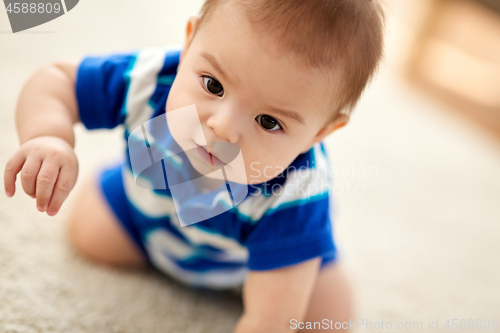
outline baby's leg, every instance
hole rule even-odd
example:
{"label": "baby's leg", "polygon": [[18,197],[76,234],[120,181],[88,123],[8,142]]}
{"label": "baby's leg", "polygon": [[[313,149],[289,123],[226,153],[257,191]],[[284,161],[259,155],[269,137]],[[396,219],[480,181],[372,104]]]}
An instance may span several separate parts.
{"label": "baby's leg", "polygon": [[69,217],[68,227],[69,237],[73,246],[83,254],[89,258],[100,263],[118,266],[127,266],[146,267],[146,261],[137,247],[118,221],[108,206],[106,201],[98,187],[99,185],[94,178],[87,181],[75,199],[73,207]]}
{"label": "baby's leg", "polygon": [[[307,330],[305,329],[299,332],[321,332],[330,331],[341,332],[348,331],[348,329],[344,330],[337,326],[337,330],[335,327],[336,322],[345,323],[349,323],[349,319],[356,320],[352,318],[353,312],[353,297],[350,283],[344,274],[339,264],[329,264],[321,270],[316,282],[304,322],[314,322],[325,323],[324,319],[328,320],[328,326],[330,326],[330,321],[333,321],[333,329],[326,329],[322,328],[314,330]],[[344,329],[350,325],[344,324]]]}

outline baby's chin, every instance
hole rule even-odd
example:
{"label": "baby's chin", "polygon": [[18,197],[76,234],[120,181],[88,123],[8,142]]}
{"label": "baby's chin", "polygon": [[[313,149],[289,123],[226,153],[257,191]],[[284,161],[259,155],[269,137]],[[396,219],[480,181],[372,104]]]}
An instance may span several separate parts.
{"label": "baby's chin", "polygon": [[[231,164],[222,166],[213,165],[213,166],[193,156],[187,158],[189,158],[195,170],[209,180],[214,181],[220,181],[224,182],[225,180],[242,185],[258,185],[269,181],[275,178],[282,173],[278,171],[276,175],[262,174],[258,177],[254,174],[252,175],[248,166],[245,169],[243,173],[239,167],[237,171]],[[224,172],[220,171],[223,167]]]}
{"label": "baby's chin", "polygon": [[259,185],[267,182],[277,177],[265,178],[261,178],[257,179],[248,177],[247,181],[248,183],[248,185]]}
{"label": "baby's chin", "polygon": [[248,184],[261,184],[269,181],[275,178],[280,176],[288,167],[288,165],[272,165],[266,164],[262,162],[255,162],[246,164],[247,178]]}

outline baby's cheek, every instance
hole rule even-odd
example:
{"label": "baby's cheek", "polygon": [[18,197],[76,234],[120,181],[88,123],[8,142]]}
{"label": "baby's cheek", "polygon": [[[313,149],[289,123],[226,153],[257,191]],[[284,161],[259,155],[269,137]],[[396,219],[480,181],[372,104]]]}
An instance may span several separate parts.
{"label": "baby's cheek", "polygon": [[177,90],[175,83],[174,84],[171,88],[167,98],[166,108],[166,112],[172,111],[181,107],[177,106],[179,105]]}
{"label": "baby's cheek", "polygon": [[287,165],[284,166],[273,159],[255,159],[250,161],[246,161],[246,168],[247,178],[250,184],[255,183],[261,183],[273,179],[281,173],[286,169]]}
{"label": "baby's cheek", "polygon": [[196,102],[192,95],[193,88],[188,85],[183,77],[177,77],[175,81],[170,90],[167,101],[167,109],[166,107],[167,112],[181,108],[189,105],[196,104]]}

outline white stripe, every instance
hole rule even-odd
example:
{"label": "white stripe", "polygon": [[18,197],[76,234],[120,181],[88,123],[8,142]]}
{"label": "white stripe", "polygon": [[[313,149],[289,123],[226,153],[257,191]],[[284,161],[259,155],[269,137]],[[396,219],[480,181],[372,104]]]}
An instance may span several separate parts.
{"label": "white stripe", "polygon": [[248,261],[248,249],[247,251],[246,247],[244,251],[236,251],[228,252],[226,251],[214,254],[206,257],[214,261],[224,262],[239,263],[246,264]]}
{"label": "white stripe", "polygon": [[175,207],[172,198],[165,196],[156,194],[155,192],[150,189],[140,187],[135,183],[134,176],[128,168],[124,167],[122,170],[123,180],[126,195],[129,201],[140,211],[147,216],[156,218],[176,215]]}
{"label": "white stripe", "polygon": [[208,250],[200,252],[194,247],[182,240],[165,229],[157,228],[147,234],[147,242],[154,248],[174,259],[178,261],[180,260],[184,260],[194,255],[214,261],[221,262],[226,262],[246,264],[248,257],[248,252],[246,249],[243,251],[238,251],[228,252],[226,251],[220,252],[213,250],[212,251]]}
{"label": "white stripe", "polygon": [[154,249],[166,255],[173,257],[177,260],[183,260],[188,258],[194,254],[194,248],[169,232],[164,229],[157,228],[153,231],[149,232],[147,236],[147,243]]}
{"label": "white stripe", "polygon": [[206,232],[194,226],[196,225],[181,227],[179,222],[172,198],[166,196],[158,195],[152,190],[140,187],[136,184],[132,172],[127,168],[123,168],[122,172],[125,190],[128,200],[140,211],[147,216],[156,218],[161,217],[169,217],[173,226],[187,239],[194,244],[207,245],[224,250],[229,251],[232,256],[243,258],[247,255],[247,249],[234,239],[222,235]]}
{"label": "white stripe", "polygon": [[[314,156],[314,169],[312,164],[307,168],[292,170],[288,172],[287,179],[281,188],[277,187],[275,189],[276,193],[283,191],[281,195],[266,197],[263,195],[255,196],[251,196],[236,207],[238,213],[247,218],[252,222],[259,221],[265,213],[271,209],[275,209],[284,204],[300,200],[306,200],[326,192],[330,184],[328,177],[329,168],[327,159],[321,151],[320,145],[316,144],[313,148]],[[267,189],[270,191],[273,189]]]}
{"label": "white stripe", "polygon": [[243,246],[233,238],[230,238],[220,234],[210,233],[196,227],[196,224],[188,226],[181,227],[176,215],[172,220],[172,225],[191,242],[195,244],[204,245],[208,245],[222,250],[229,251],[235,255],[244,256],[247,252],[247,248]]}
{"label": "white stripe", "polygon": [[182,283],[188,285],[206,287],[214,289],[226,289],[242,285],[244,281],[248,271],[246,268],[209,270],[205,272],[198,272],[184,269],[176,264],[177,263],[166,255],[161,248],[157,248],[155,244],[151,244],[148,242],[145,244],[151,259],[157,268]]}
{"label": "white stripe", "polygon": [[125,123],[127,128],[135,128],[151,118],[153,114],[154,110],[149,106],[148,102],[156,88],[158,75],[162,68],[164,63],[166,54],[178,48],[169,46],[164,48],[150,48],[142,49],[138,54],[133,67],[129,73],[130,81],[127,93],[126,104],[126,118]]}
{"label": "white stripe", "polygon": [[270,197],[266,197],[263,195],[256,196],[251,196],[238,205],[236,206],[236,210],[245,218],[249,219],[251,221],[258,221],[270,207],[274,198]]}

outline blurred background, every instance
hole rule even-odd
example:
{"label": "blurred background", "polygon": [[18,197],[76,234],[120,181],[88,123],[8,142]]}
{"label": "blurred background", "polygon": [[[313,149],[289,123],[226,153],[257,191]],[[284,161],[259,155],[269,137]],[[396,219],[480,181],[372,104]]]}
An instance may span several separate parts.
{"label": "blurred background", "polygon": [[[384,0],[387,22],[386,56],[377,76],[364,94],[352,116],[351,123],[328,138],[327,143],[335,175],[334,200],[335,235],[342,263],[351,276],[356,292],[358,318],[373,322],[422,322],[423,329],[413,328],[402,330],[406,332],[425,332],[429,322],[439,320],[439,331],[450,331],[444,326],[447,319],[500,320],[500,6],[498,0]],[[24,194],[19,183],[14,199],[0,193],[0,332],[231,332],[241,312],[241,305],[237,299],[226,295],[190,291],[153,272],[127,271],[98,266],[79,257],[69,248],[65,235],[65,217],[71,205],[77,204],[71,195],[57,216],[51,217],[37,212],[34,200]],[[0,9],[0,161],[2,175],[5,164],[18,147],[14,124],[14,109],[23,83],[40,66],[59,59],[79,59],[86,55],[183,43],[186,19],[199,11],[203,1],[110,0],[106,1],[86,0],[58,19],[12,35],[5,10]],[[100,165],[117,157],[123,148],[120,129],[88,131],[79,124],[75,127],[80,170],[76,191]],[[477,329],[459,328],[453,332],[471,332]],[[361,326],[360,332],[381,331]]]}

